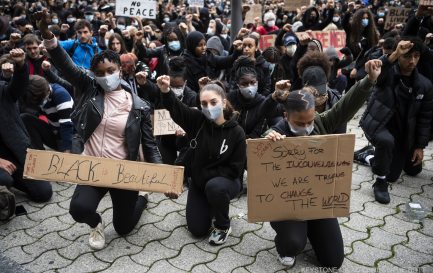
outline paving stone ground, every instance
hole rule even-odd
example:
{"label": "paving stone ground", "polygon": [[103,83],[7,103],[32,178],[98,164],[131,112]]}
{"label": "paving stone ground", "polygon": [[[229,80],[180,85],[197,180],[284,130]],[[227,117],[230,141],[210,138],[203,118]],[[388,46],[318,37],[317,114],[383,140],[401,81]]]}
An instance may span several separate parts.
{"label": "paving stone ground", "polygon": [[[111,223],[112,211],[110,197],[106,196],[100,204],[99,209],[107,225],[106,231],[107,247],[100,251],[92,251],[87,244],[89,228],[83,224],[75,223],[68,213],[68,205],[75,186],[63,183],[54,183],[54,195],[52,201],[42,205],[26,201],[25,197],[17,193],[17,201],[27,209],[28,215],[16,217],[7,222],[0,222],[0,272],[165,272],[284,272],[285,268],[277,260],[275,247],[273,242],[274,232],[268,223],[249,224],[246,220],[247,208],[246,195],[233,200],[230,209],[233,232],[225,245],[216,247],[210,246],[207,242],[207,238],[193,238],[186,229],[185,212],[186,192],[177,200],[170,200],[161,194],[151,194],[149,207],[143,214],[136,228],[127,237],[119,237],[115,232]],[[418,272],[433,273],[433,215],[426,218],[423,223],[414,223],[408,220],[404,212],[406,201],[419,201],[431,211],[433,204],[433,144],[425,150],[424,170],[418,177],[414,178],[403,175],[393,186],[391,191],[392,201],[390,205],[382,205],[374,201],[371,187],[373,178],[370,168],[355,164],[353,170],[351,217],[339,219],[344,240],[345,252],[345,260],[339,272]],[[316,267],[317,262],[309,243],[304,252],[298,256],[296,266],[289,272],[325,272]],[[362,131],[357,127],[361,111],[349,124],[348,131],[356,134],[356,150],[367,144]]]}

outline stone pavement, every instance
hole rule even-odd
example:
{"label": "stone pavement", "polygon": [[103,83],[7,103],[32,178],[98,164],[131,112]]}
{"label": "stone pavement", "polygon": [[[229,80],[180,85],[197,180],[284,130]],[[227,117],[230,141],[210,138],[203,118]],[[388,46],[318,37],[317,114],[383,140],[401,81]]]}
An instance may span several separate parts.
{"label": "stone pavement", "polygon": [[[123,237],[116,236],[111,222],[112,216],[111,199],[106,195],[98,209],[107,225],[106,231],[107,247],[100,251],[92,251],[87,244],[89,229],[86,225],[74,222],[68,213],[69,202],[74,189],[73,185],[61,183],[53,183],[55,194],[48,204],[38,204],[26,201],[22,195],[17,194],[17,200],[28,210],[28,215],[16,217],[5,223],[0,223],[0,251],[6,260],[20,264],[19,269],[15,266],[4,268],[0,266],[0,272],[21,272],[25,270],[32,272],[172,272],[284,272],[284,267],[278,262],[273,241],[275,233],[268,223],[249,224],[246,220],[247,207],[246,196],[233,200],[230,209],[233,232],[225,245],[216,247],[208,245],[207,238],[196,239],[190,236],[186,228],[185,212],[186,192],[177,200],[170,200],[161,194],[151,194],[148,209],[144,212],[138,225],[130,235]],[[394,184],[391,193],[391,205],[381,205],[374,201],[371,187],[373,179],[370,169],[364,166],[354,165],[350,218],[339,219],[344,240],[346,258],[340,272],[429,272],[433,272],[433,215],[426,219],[423,224],[410,222],[405,215],[405,203],[411,200],[420,202],[431,211],[433,204],[433,147],[429,147],[425,152],[424,168],[422,174],[415,178],[404,176]],[[289,272],[325,272],[314,266],[316,262],[312,248],[308,246],[297,258],[296,266]],[[361,129],[357,127],[359,115],[349,125],[349,131],[357,134],[356,149],[360,148],[367,144]],[[4,262],[0,254],[0,263]]]}

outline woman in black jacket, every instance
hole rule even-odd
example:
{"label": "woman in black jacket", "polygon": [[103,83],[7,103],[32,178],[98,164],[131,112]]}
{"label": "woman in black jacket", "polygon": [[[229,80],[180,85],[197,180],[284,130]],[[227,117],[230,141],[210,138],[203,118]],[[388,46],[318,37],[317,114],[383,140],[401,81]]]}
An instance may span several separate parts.
{"label": "woman in black jacket", "polygon": [[[157,83],[162,93],[162,100],[165,107],[170,113],[176,123],[180,125],[191,138],[190,145],[193,153],[191,163],[191,183],[189,188],[186,209],[186,218],[189,231],[196,236],[203,236],[207,234],[212,225],[212,218],[215,218],[214,227],[209,238],[209,244],[223,244],[231,232],[229,213],[229,201],[240,193],[241,185],[240,177],[243,173],[246,159],[246,146],[245,133],[236,121],[230,104],[227,100],[223,88],[219,85],[210,83],[204,86],[200,93],[200,101],[202,110],[192,109],[181,103],[170,89],[170,77],[162,76],[157,79]],[[171,197],[177,197],[172,193],[167,193]]]}
{"label": "woman in black jacket", "polygon": [[234,43],[235,49],[234,54],[227,56],[216,56],[207,50],[205,36],[201,33],[197,31],[189,33],[186,39],[186,48],[183,55],[187,64],[187,72],[186,74],[187,86],[198,92],[199,88],[198,80],[203,77],[206,77],[209,73],[208,67],[219,69],[226,69],[231,67],[238,56],[239,56],[240,42]]}
{"label": "woman in black jacket", "polygon": [[[121,84],[120,69],[121,65],[119,55],[111,50],[103,51],[92,58],[90,69],[93,78],[75,66],[65,51],[58,43],[54,35],[48,30],[49,14],[46,10],[35,15],[40,21],[40,30],[53,64],[75,88],[76,91],[81,98],[72,117],[78,133],[84,142],[84,155],[135,161],[139,160],[139,148],[142,143],[144,157],[147,162],[156,163],[162,163],[160,154],[152,135],[149,105],[137,96],[126,91]],[[136,226],[147,203],[145,196],[141,196],[137,191],[98,187],[83,185],[77,185],[70,204],[70,213],[77,222],[88,224],[91,228],[89,243],[92,248],[101,249],[105,247],[104,225],[101,217],[96,211],[99,203],[108,191],[111,195],[113,206],[113,225],[116,232],[122,235],[127,234]]]}
{"label": "woman in black jacket", "polygon": [[[272,91],[271,82],[271,73],[269,63],[265,60],[260,52],[259,47],[259,42],[258,38],[254,35],[248,35],[247,37],[243,38],[242,43],[243,55],[251,58],[255,60],[255,68],[257,76],[259,93],[265,96],[269,95]],[[235,72],[233,70],[232,74],[230,86],[232,90],[236,85],[236,78],[234,75]]]}
{"label": "woman in black jacket", "polygon": [[155,69],[156,73],[157,73],[156,77],[162,75],[167,75],[169,70],[169,63],[170,59],[176,56],[180,56],[184,49],[184,37],[182,33],[179,29],[177,25],[168,24],[164,28],[163,33],[163,37],[162,41],[164,44],[163,46],[152,49],[146,48],[142,41],[144,33],[140,31],[136,33],[136,44],[137,56],[139,60],[143,61],[146,59],[154,58],[158,58],[158,63]]}
{"label": "woman in black jacket", "polygon": [[267,128],[266,120],[270,121],[275,119],[275,124],[278,120],[277,117],[283,117],[283,110],[273,98],[275,96],[271,95],[266,97],[260,94],[260,90],[258,89],[259,83],[257,77],[257,73],[255,69],[255,61],[247,56],[242,56],[234,63],[235,77],[237,85],[228,93],[228,99],[233,106],[235,110],[239,112],[238,122],[244,130],[247,138],[260,138]]}

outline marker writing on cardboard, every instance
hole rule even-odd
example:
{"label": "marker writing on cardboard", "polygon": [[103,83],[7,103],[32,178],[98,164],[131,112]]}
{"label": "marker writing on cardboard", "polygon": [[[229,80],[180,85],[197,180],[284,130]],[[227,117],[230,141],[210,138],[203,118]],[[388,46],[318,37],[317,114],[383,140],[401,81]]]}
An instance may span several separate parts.
{"label": "marker writing on cardboard", "polygon": [[116,180],[111,184],[117,184],[122,183],[129,184],[127,183],[144,184],[149,184],[147,185],[155,184],[159,184],[166,185],[170,186],[170,184],[163,181],[167,178],[165,173],[162,177],[158,177],[158,173],[157,172],[149,173],[145,169],[143,173],[132,173],[125,170],[125,165],[121,163],[120,163],[116,165],[118,166]]}
{"label": "marker writing on cardboard", "polygon": [[77,180],[85,182],[96,182],[101,181],[95,177],[95,169],[101,163],[96,163],[90,160],[75,160],[70,166],[64,165],[64,158],[54,153],[51,158],[49,166],[46,173],[41,175],[49,175],[54,174],[63,175],[63,179],[66,179],[66,177]]}

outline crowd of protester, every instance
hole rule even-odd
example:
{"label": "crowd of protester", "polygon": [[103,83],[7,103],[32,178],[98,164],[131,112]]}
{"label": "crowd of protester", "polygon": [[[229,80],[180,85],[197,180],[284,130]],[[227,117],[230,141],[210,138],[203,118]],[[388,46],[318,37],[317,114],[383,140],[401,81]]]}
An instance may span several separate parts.
{"label": "crowd of protester", "polygon": [[[7,0],[0,3],[0,120],[0,185],[21,190],[34,202],[48,202],[53,193],[48,181],[28,181],[22,177],[27,147],[108,158],[185,166],[185,183],[188,188],[186,219],[188,230],[195,236],[208,236],[211,244],[224,244],[230,233],[229,201],[248,190],[242,182],[246,169],[246,139],[265,137],[273,141],[298,136],[346,133],[346,125],[363,105],[368,103],[360,124],[370,145],[354,153],[354,160],[371,166],[376,180],[372,186],[375,200],[384,204],[390,203],[389,184],[397,180],[403,170],[410,176],[422,172],[423,151],[432,137],[433,63],[433,7],[418,5],[413,1],[377,0],[371,1],[318,0],[309,6],[287,9],[282,0],[259,1],[263,9],[262,14],[233,34],[231,0],[206,0],[203,7],[191,7],[183,0],[158,1],[156,19],[115,16],[115,0],[85,1],[70,0],[24,1]],[[97,210],[100,201],[108,191],[112,199],[114,228],[119,235],[126,235],[135,227],[149,200],[145,192],[77,185],[70,204],[70,213],[75,221],[87,224],[90,228],[89,244],[94,250],[105,247],[104,222]],[[309,239],[321,266],[339,268],[344,260],[343,241],[337,218],[302,221],[272,222],[279,261],[290,268]],[[155,109],[167,109],[173,119],[183,129],[170,136],[153,136],[151,118]],[[323,41],[312,38],[311,31],[341,30],[346,33],[345,47],[338,50],[332,47],[323,48]],[[411,9],[406,21],[385,29],[386,17],[393,6]],[[275,45],[260,49],[260,36],[272,34],[276,36]],[[244,20],[254,1],[243,0],[242,15]],[[167,197],[177,198],[180,193],[166,192]],[[0,195],[13,194],[2,189]]]}

